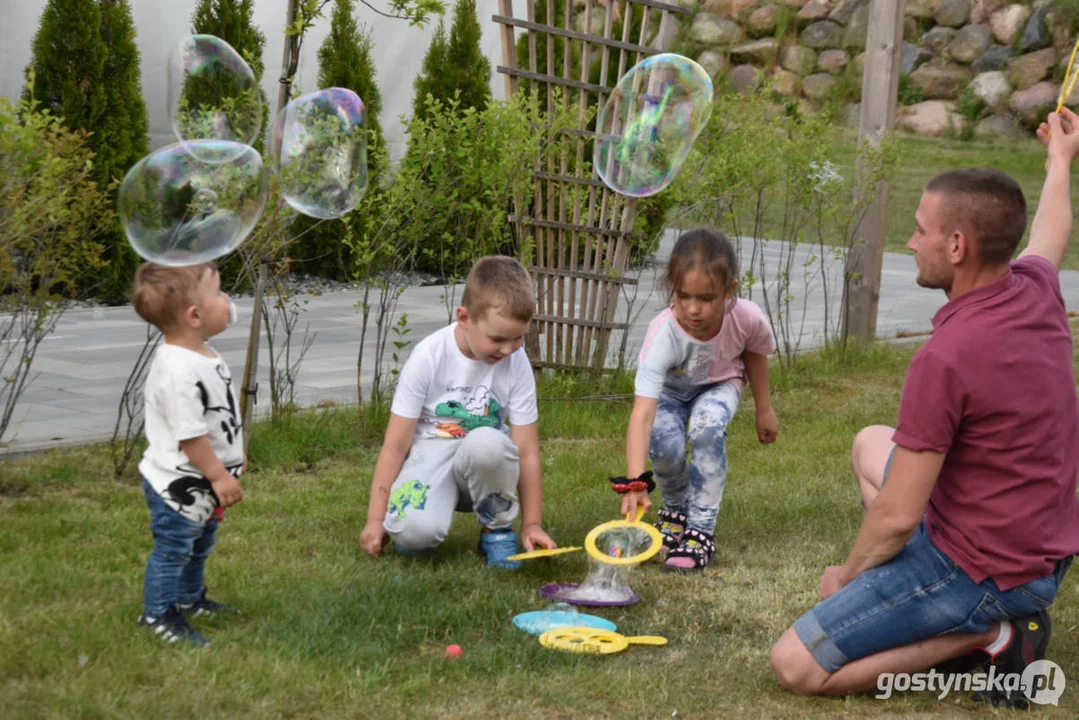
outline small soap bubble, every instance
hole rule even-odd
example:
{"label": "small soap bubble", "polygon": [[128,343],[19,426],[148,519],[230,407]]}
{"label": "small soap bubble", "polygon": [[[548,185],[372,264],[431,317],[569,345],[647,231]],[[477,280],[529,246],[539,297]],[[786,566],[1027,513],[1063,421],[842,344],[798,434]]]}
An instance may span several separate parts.
{"label": "small soap bubble", "polygon": [[[227,141],[197,140],[187,144],[176,143],[149,154],[132,167],[125,176],[118,193],[118,210],[127,237],[134,250],[146,260],[173,266],[192,265],[220,257],[237,248],[252,231],[267,202],[267,181],[261,156],[249,146]],[[210,157],[214,162],[202,162],[198,157]]]}
{"label": "small soap bubble", "polygon": [[232,158],[222,156],[219,149],[200,155],[207,147],[191,142],[198,140],[223,140],[245,145],[253,144],[263,126],[263,103],[257,79],[252,69],[231,45],[216,36],[200,34],[184,37],[171,51],[168,68],[168,104],[171,123],[177,139],[204,162],[229,162]]}
{"label": "small soap bubble", "polygon": [[707,72],[694,61],[674,53],[663,53],[642,60],[621,78],[598,117],[593,161],[598,174],[606,185],[618,193],[633,197],[644,197],[656,194],[670,185],[712,112],[713,87]]}
{"label": "small soap bubble", "polygon": [[366,192],[368,179],[366,151],[366,114],[364,103],[355,92],[342,88],[327,88],[305,95],[290,102],[279,115],[274,132],[275,163],[280,180],[280,193],[289,205],[304,215],[322,219],[339,218],[354,209]]}

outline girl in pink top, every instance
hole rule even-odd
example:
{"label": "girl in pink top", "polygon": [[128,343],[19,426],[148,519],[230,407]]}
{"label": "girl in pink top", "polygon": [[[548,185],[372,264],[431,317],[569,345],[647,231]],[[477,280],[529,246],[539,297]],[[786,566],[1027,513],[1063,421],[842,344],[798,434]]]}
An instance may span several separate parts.
{"label": "girl in pink top", "polygon": [[[714,530],[727,475],[726,429],[737,411],[746,382],[753,388],[759,442],[772,443],[778,435],[778,422],[769,400],[767,357],[776,349],[771,327],[763,311],[753,302],[737,298],[738,262],[731,241],[722,233],[702,229],[683,234],[675,244],[666,270],[666,283],[672,304],[651,322],[641,351],[635,383],[635,398],[627,433],[626,452],[627,478],[614,478],[618,490],[624,490],[621,513],[634,513],[638,505],[651,508],[648,491],[658,484],[664,503],[657,526],[663,535],[665,564],[672,571],[693,571],[703,569],[715,555]],[[655,483],[646,468],[646,455],[652,461]],[[692,458],[687,461],[687,444],[692,447]]]}

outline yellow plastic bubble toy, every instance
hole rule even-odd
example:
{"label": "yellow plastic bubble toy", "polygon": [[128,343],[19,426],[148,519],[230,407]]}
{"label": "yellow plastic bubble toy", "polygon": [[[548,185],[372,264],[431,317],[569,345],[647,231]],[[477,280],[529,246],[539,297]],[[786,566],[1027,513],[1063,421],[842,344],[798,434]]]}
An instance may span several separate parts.
{"label": "yellow plastic bubble toy", "polygon": [[[636,519],[631,521],[628,513],[625,519],[608,522],[600,525],[590,531],[585,540],[585,549],[589,556],[598,561],[606,564],[623,566],[639,564],[651,558],[659,552],[662,547],[662,535],[652,524],[639,521],[645,510],[638,506]],[[624,529],[642,532],[649,536],[650,543],[643,551],[630,555],[620,555],[626,548],[608,548],[606,552],[600,550],[597,546],[597,541],[604,533],[620,529]]]}
{"label": "yellow plastic bubble toy", "polygon": [[545,548],[517,554],[506,558],[510,561],[514,561],[527,560],[554,556],[562,554],[581,550],[581,547],[577,546],[576,547],[554,548],[549,549]]}
{"label": "yellow plastic bubble toy", "polygon": [[1076,55],[1079,50],[1079,41],[1078,39],[1073,47],[1072,52],[1062,84],[1061,89],[1056,108],[1056,112],[1059,113],[1064,104],[1072,93],[1079,75],[1074,69]]}
{"label": "yellow plastic bubble toy", "polygon": [[[653,557],[662,547],[662,535],[652,524],[640,522],[645,510],[639,507],[637,513],[636,520],[630,520],[630,514],[624,519],[607,522],[596,527],[586,536],[584,548],[591,557],[604,564],[624,566],[639,564]],[[644,533],[648,536],[649,544],[643,551],[630,555],[623,554],[630,548],[615,543],[603,552],[597,546],[597,540],[606,532],[623,529]],[[563,548],[540,549],[509,556],[508,560],[528,560],[554,556],[583,549],[576,546]]]}
{"label": "yellow plastic bubble toy", "polygon": [[625,636],[616,632],[586,627],[565,627],[545,631],[538,640],[545,647],[570,652],[594,654],[610,654],[620,652],[632,644],[659,646],[667,645],[667,639],[659,636]]}

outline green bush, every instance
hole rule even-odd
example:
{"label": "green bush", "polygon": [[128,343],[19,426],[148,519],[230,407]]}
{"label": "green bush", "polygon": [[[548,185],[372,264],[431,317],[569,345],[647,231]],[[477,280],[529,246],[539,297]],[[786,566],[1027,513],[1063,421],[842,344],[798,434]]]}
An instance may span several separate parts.
{"label": "green bush", "polygon": [[799,19],[797,15],[797,10],[785,4],[781,4],[776,15],[776,24],[774,29],[773,36],[782,43],[787,37],[796,37],[798,32]]}
{"label": "green bush", "polygon": [[41,16],[39,28],[33,40],[28,82],[23,94],[24,99],[31,99],[42,109],[59,118],[71,129],[81,129],[96,133],[106,113],[106,99],[104,71],[107,54],[101,35],[101,9],[98,3],[81,0],[48,0]]}
{"label": "green bush", "polygon": [[96,183],[94,157],[85,131],[68,129],[60,118],[36,107],[28,98],[17,108],[0,96],[0,223],[0,339],[0,350],[0,438],[9,424],[16,401],[24,390],[38,346],[51,331],[67,306],[66,301],[101,265],[102,246],[98,240],[117,226],[108,193]]}
{"label": "green bush", "polygon": [[[835,155],[843,130],[825,114],[812,118],[782,111],[763,94],[717,96],[711,119],[699,137],[678,178],[669,189],[676,196],[688,226],[698,224],[724,231],[739,245],[749,242],[753,249],[744,256],[754,258],[752,265],[741,268],[740,292],[759,303],[768,316],[779,344],[779,360],[786,366],[796,361],[802,336],[805,297],[794,297],[790,290],[794,275],[813,276],[824,262],[841,263],[857,238],[857,230],[875,194],[859,190],[888,178],[895,167],[895,147],[889,140],[876,149],[867,144],[861,148],[865,171],[862,187],[854,172],[842,177]],[[838,339],[840,313],[828,314],[843,292],[843,283],[836,287],[822,274],[825,296],[825,342]],[[766,258],[762,246],[780,240]],[[795,251],[799,245],[806,253],[800,257]]]}
{"label": "green bush", "polygon": [[[94,154],[92,176],[101,188],[110,190],[110,202],[114,202],[113,183],[121,179],[128,169],[148,152],[148,119],[140,88],[140,60],[135,41],[135,31],[128,0],[49,0],[42,14],[40,26],[32,44],[32,79],[23,94],[63,121],[68,128],[88,131],[88,146]],[[105,302],[124,302],[139,258],[130,247],[119,224],[100,227],[101,235],[95,239],[104,249],[105,262],[97,275],[81,275],[79,291]]]}
{"label": "green bush", "polygon": [[0,177],[5,178],[0,185],[0,286],[6,309],[23,293],[31,292],[42,298],[54,299],[60,294],[71,296],[83,276],[98,266],[103,248],[97,240],[102,230],[111,228],[116,220],[108,194],[95,181],[95,157],[86,131],[69,129],[63,119],[25,99],[17,108],[4,97],[0,97]]}
{"label": "green bush", "polygon": [[1067,28],[1069,37],[1075,37],[1079,30],[1079,0],[1055,0],[1052,5],[1059,9],[1065,26]]}
{"label": "green bush", "polygon": [[957,114],[965,119],[965,125],[958,132],[959,139],[968,140],[972,138],[974,125],[980,117],[986,106],[984,102],[975,94],[972,86],[968,85],[959,91],[956,109]]}
{"label": "green bush", "polygon": [[513,254],[514,237],[507,218],[515,198],[523,202],[530,196],[531,174],[527,171],[534,157],[537,134],[530,121],[540,124],[535,104],[528,105],[522,95],[507,103],[489,103],[485,109],[460,108],[454,100],[445,103],[430,97],[424,114],[411,119],[406,127],[410,145],[393,183],[403,183],[417,196],[406,223],[400,230],[399,239],[412,250],[417,268],[448,278],[463,276],[477,257],[494,253]]}
{"label": "green bush", "polygon": [[923,91],[919,86],[911,82],[909,75],[905,73],[900,73],[898,80],[898,86],[897,97],[899,104],[905,106],[912,105],[923,102],[925,98]]}
{"label": "green bush", "polygon": [[472,107],[482,111],[490,99],[491,64],[480,48],[481,30],[476,13],[475,0],[457,0],[454,12],[454,21],[447,39],[442,20],[425,56],[421,72],[414,82],[413,116],[427,120],[431,97],[447,108],[451,103],[462,112]]}
{"label": "green bush", "polygon": [[[101,0],[102,16],[102,39],[109,49],[104,68],[106,103],[107,110],[102,120],[95,163],[99,171],[99,181],[109,182],[122,179],[126,171],[149,152],[147,110],[141,94],[140,56],[137,48],[135,28],[128,0]],[[104,302],[126,302],[135,271],[142,260],[131,247],[121,228],[105,241],[102,266],[95,293]],[[101,153],[102,145],[110,148],[108,153]]]}
{"label": "green bush", "polygon": [[[264,70],[263,54],[266,40],[264,35],[253,23],[254,0],[199,0],[192,17],[191,33],[213,35],[225,41],[236,50],[251,68],[257,81],[261,83]],[[269,104],[260,84],[259,94],[262,102],[261,120],[257,135],[250,145],[263,154],[266,128],[269,112]],[[202,88],[197,98],[198,103],[213,106],[217,104],[212,89]]]}
{"label": "green bush", "polygon": [[[198,0],[192,19],[191,30],[193,34],[206,34],[215,36],[223,40],[239,53],[251,68],[258,84],[262,108],[257,134],[250,144],[255,150],[264,155],[266,131],[270,105],[261,85],[265,65],[263,57],[266,36],[253,24],[254,0]],[[218,261],[222,279],[222,286],[233,291],[244,289],[249,285],[243,273],[243,257],[241,253],[232,253]],[[196,85],[191,91],[200,105],[216,106],[215,90],[212,83]]]}
{"label": "green bush", "polygon": [[835,81],[828,90],[826,96],[822,99],[820,108],[822,113],[831,121],[835,121],[840,118],[842,109],[849,104],[859,102],[861,98],[861,79],[855,70],[854,63],[850,61],[841,73],[835,76]]}
{"label": "green bush", "polygon": [[[387,170],[386,145],[379,120],[382,104],[381,95],[376,79],[376,70],[372,56],[373,44],[371,29],[361,30],[354,17],[355,0],[335,0],[329,33],[319,50],[319,70],[318,83],[320,88],[339,87],[353,90],[364,102],[367,115],[368,147],[367,154],[369,193],[373,193]],[[346,231],[345,225],[350,223],[354,241],[362,243],[365,224],[360,216],[365,205],[361,205],[343,219],[319,222],[309,217],[299,217],[292,227],[296,240],[287,248],[292,270],[338,280],[347,279],[352,262],[350,245],[342,241]]]}

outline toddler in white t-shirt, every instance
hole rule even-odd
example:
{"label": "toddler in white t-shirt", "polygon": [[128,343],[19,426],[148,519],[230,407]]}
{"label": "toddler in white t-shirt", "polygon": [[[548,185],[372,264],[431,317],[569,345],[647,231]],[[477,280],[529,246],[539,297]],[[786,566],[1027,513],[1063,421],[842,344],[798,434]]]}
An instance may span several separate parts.
{"label": "toddler in white t-shirt", "polygon": [[155,544],[148,560],[144,584],[144,611],[137,622],[152,629],[155,635],[167,641],[206,645],[207,639],[188,624],[186,616],[236,615],[237,610],[208,599],[203,581],[205,562],[213,547],[224,508],[242,500],[243,492],[238,479],[246,467],[242,423],[229,366],[206,341],[226,329],[235,315],[235,307],[220,287],[219,271],[210,263],[178,268],[145,262],[136,273],[132,303],[139,316],[162,331],[165,341],[156,351],[145,384],[145,429],[148,445],[139,466]]}

